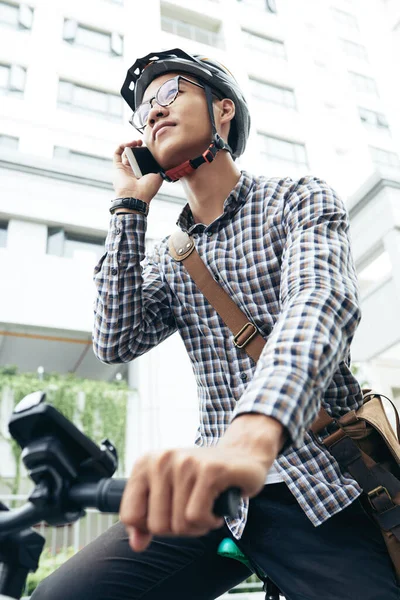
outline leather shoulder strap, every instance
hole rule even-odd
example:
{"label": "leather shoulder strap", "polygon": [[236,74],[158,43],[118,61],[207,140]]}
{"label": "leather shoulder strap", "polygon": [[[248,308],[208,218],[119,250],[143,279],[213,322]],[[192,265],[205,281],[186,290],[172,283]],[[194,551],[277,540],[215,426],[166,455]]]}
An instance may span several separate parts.
{"label": "leather shoulder strap", "polygon": [[[177,230],[169,237],[169,251],[174,260],[182,262],[199,289],[217,312],[225,324],[233,334],[233,342],[236,347],[242,349],[257,363],[266,342],[250,319],[241,310],[230,297],[216,281],[196,250],[193,238],[181,230]],[[334,421],[322,406],[312,428],[313,432],[317,433]]]}
{"label": "leather shoulder strap", "polygon": [[232,299],[215,280],[196,250],[193,239],[188,234],[178,231],[170,236],[169,243],[170,252],[175,261],[182,262],[199,289],[210,303],[233,334],[233,342],[235,346],[246,351],[253,360],[257,362],[264,346],[265,341],[252,322],[238,307]]}
{"label": "leather shoulder strap", "polygon": [[169,250],[171,255],[175,261],[180,262],[186,259],[193,250],[195,249],[194,239],[180,229],[176,229],[170,236],[169,241]]}

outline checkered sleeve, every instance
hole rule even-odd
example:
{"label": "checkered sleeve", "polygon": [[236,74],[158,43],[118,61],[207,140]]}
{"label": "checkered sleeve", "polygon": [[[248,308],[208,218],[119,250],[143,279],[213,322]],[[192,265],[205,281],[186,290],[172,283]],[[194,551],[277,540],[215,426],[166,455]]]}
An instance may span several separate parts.
{"label": "checkered sleeve", "polygon": [[322,397],[341,361],[347,359],[350,344],[360,319],[356,276],[350,248],[348,215],[342,202],[328,185],[319,179],[307,177],[288,190],[283,203],[281,231],[284,241],[280,290],[280,313],[257,364],[254,377],[236,407],[234,415],[251,412],[261,413],[275,418],[285,426],[295,447],[300,447],[303,443],[305,432],[317,415]]}
{"label": "checkered sleeve", "polygon": [[170,310],[166,286],[160,274],[157,246],[151,256],[145,257],[146,216],[137,214],[112,217],[106,243],[106,251],[95,268],[94,281],[97,291],[94,304],[93,346],[95,355],[103,362],[111,364],[130,361],[154,347],[176,330],[175,322]]}

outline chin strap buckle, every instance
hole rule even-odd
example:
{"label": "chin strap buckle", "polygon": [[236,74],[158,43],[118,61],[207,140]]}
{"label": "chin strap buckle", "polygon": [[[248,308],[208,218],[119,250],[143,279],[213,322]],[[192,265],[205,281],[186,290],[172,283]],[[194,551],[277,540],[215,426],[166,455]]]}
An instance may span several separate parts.
{"label": "chin strap buckle", "polygon": [[231,152],[230,147],[226,144],[218,134],[215,134],[213,140],[205,152],[201,155],[194,159],[185,161],[184,163],[168,170],[159,172],[161,176],[165,181],[172,182],[176,182],[181,178],[192,173],[196,169],[203,164],[212,162],[219,150],[224,149]]}
{"label": "chin strap buckle", "polygon": [[192,166],[192,161],[188,160],[178,166],[161,173],[160,173],[163,179],[169,182],[175,182],[184,176],[189,174],[193,172],[196,167]]}
{"label": "chin strap buckle", "polygon": [[214,155],[209,146],[209,148],[202,154],[203,159],[204,157],[205,162],[211,163],[214,159],[215,155],[215,152]]}

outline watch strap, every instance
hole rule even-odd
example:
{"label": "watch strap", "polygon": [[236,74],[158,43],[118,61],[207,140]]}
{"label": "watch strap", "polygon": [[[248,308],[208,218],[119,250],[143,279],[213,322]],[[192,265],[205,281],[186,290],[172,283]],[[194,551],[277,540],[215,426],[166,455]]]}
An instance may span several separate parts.
{"label": "watch strap", "polygon": [[136,211],[142,214],[147,215],[149,210],[149,204],[142,200],[135,198],[131,197],[127,198],[117,198],[111,202],[110,213],[113,214],[116,210],[120,208],[132,210]]}

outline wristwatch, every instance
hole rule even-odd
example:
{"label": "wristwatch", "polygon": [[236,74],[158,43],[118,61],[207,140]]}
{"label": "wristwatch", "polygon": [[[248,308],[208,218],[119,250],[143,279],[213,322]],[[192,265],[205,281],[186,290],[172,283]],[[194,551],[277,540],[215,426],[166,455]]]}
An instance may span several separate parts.
{"label": "wristwatch", "polygon": [[118,198],[112,201],[110,209],[109,209],[111,214],[114,214],[115,210],[122,208],[133,210],[143,214],[147,216],[149,209],[149,204],[142,200],[131,197],[127,198]]}

